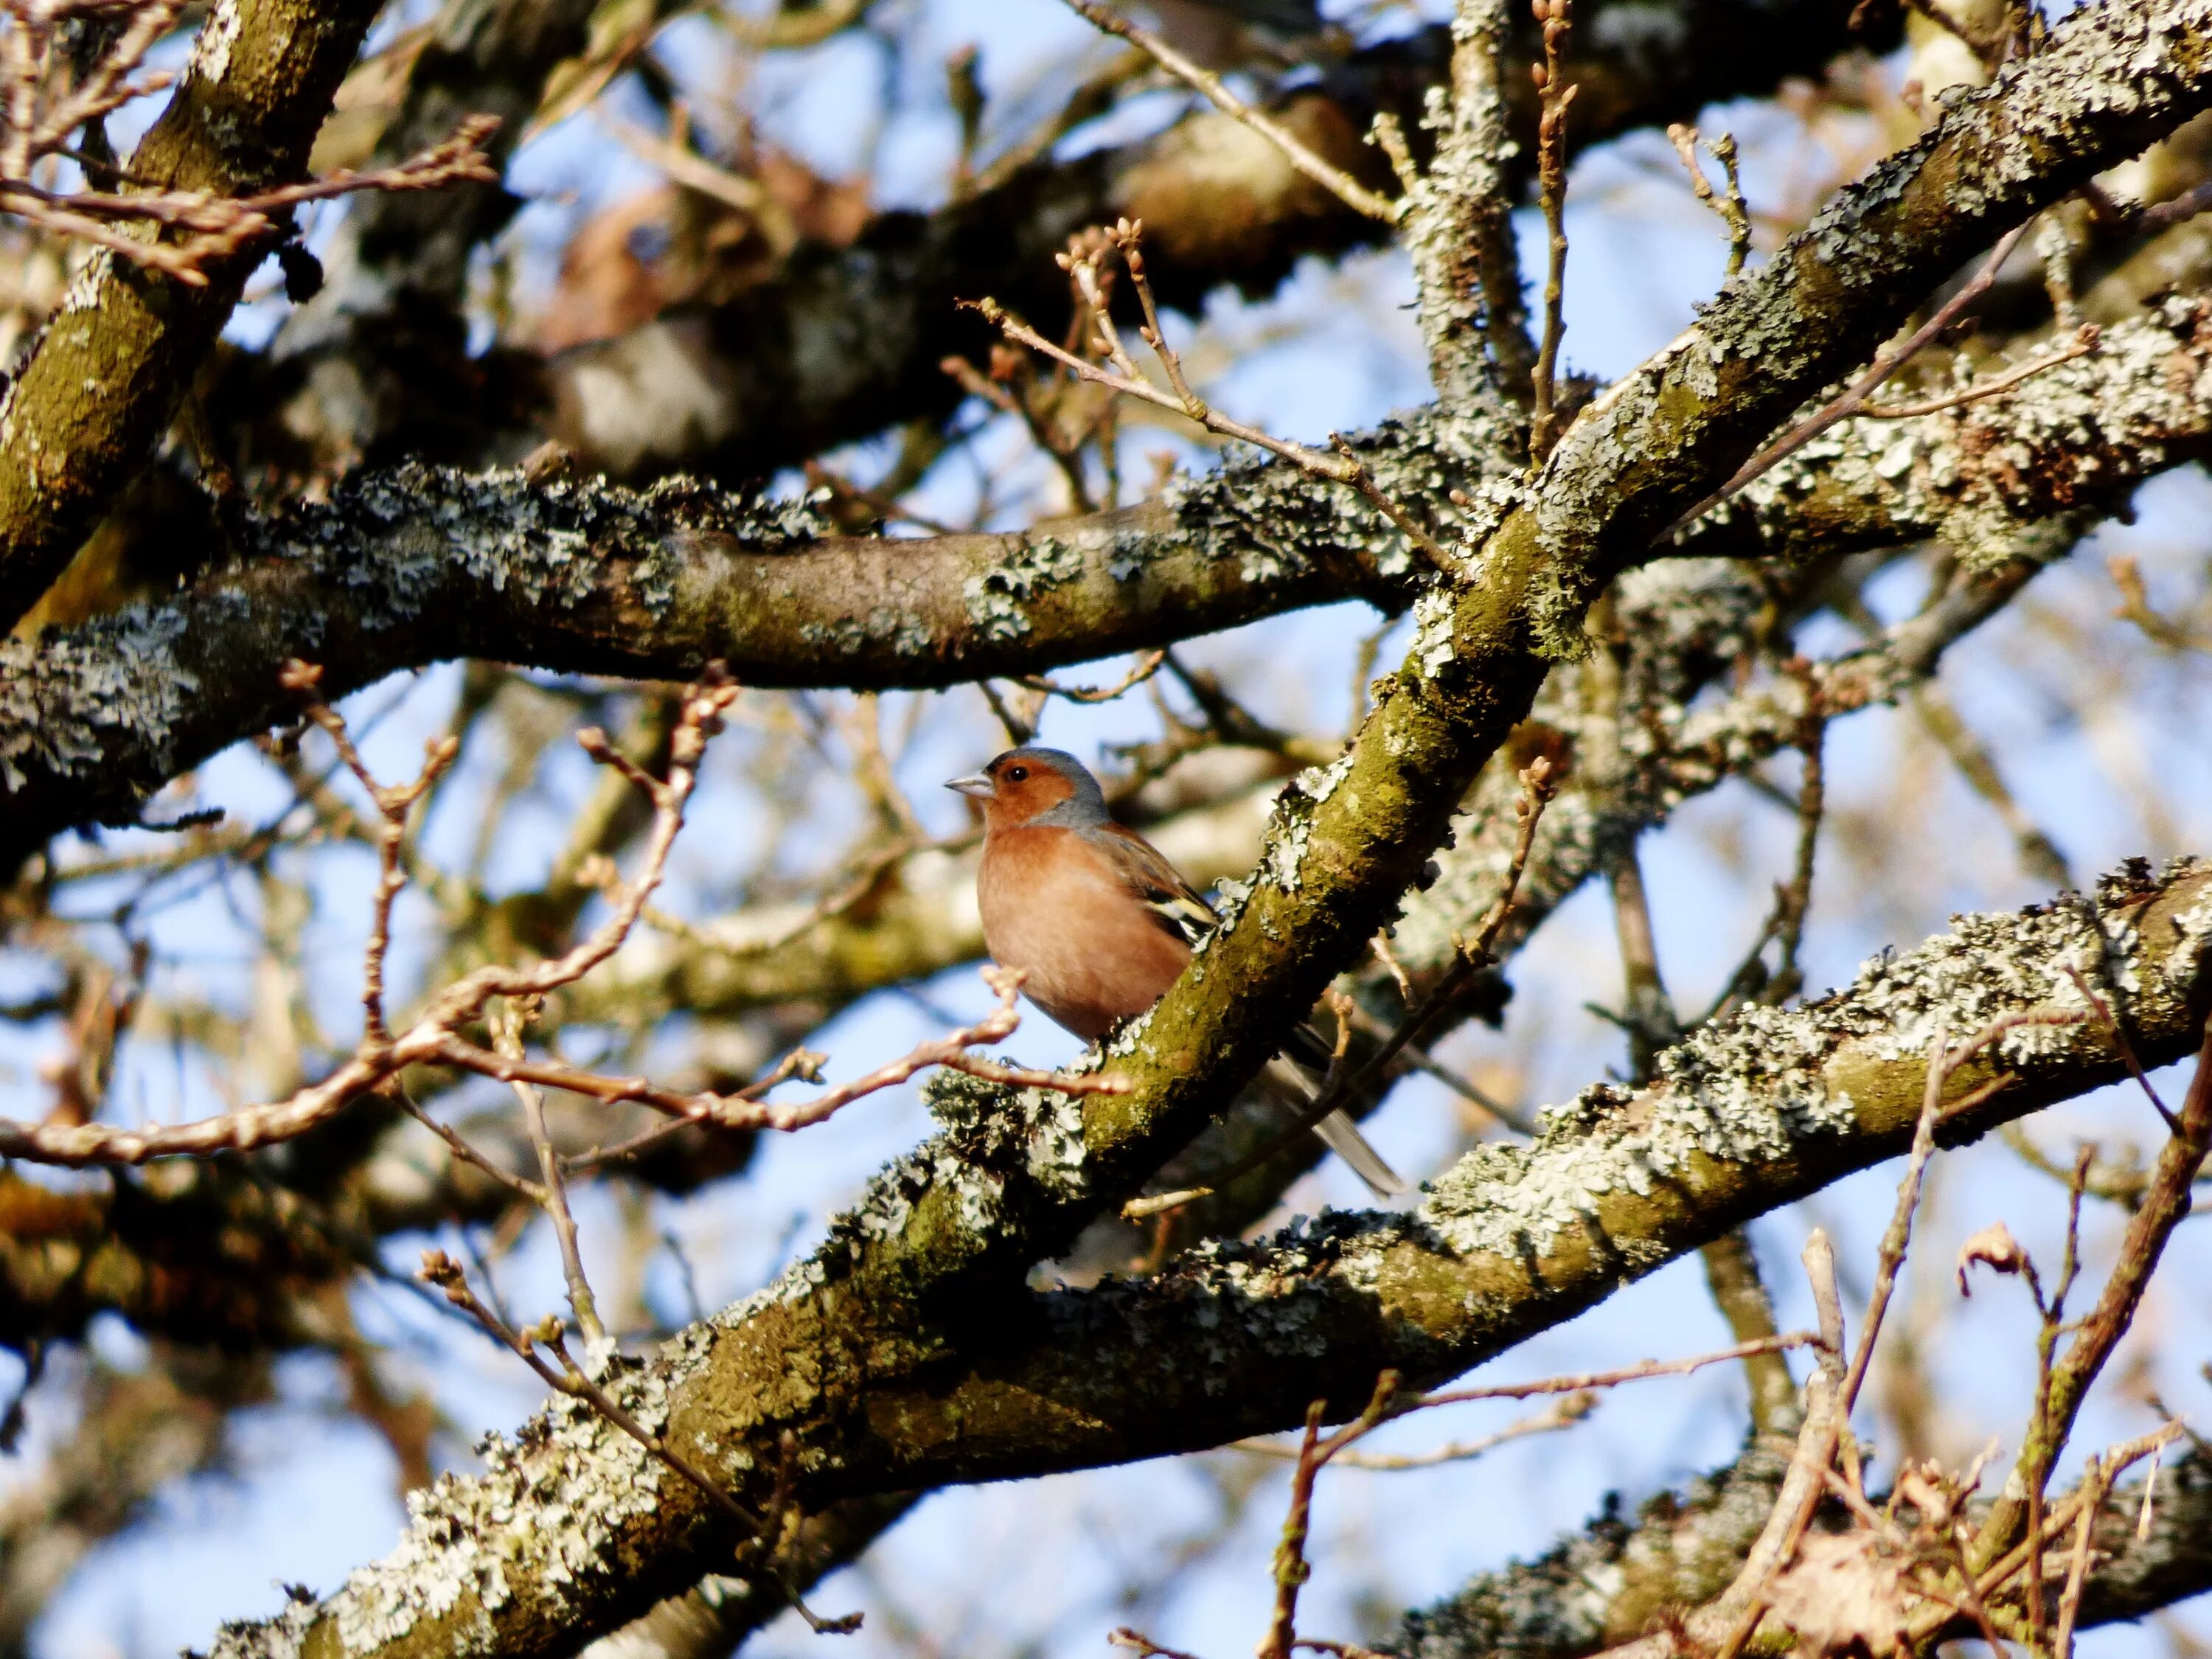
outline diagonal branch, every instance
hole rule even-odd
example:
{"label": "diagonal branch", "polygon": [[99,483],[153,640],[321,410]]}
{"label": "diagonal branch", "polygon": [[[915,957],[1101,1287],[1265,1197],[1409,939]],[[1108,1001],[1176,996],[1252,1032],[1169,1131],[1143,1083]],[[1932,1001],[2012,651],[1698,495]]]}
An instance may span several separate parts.
{"label": "diagonal branch", "polygon": [[[13,624],[59,573],[119,488],[135,475],[265,250],[254,249],[209,268],[206,286],[190,289],[99,252],[0,399],[0,623]],[[337,86],[380,8],[371,0],[222,0],[210,9],[183,79],[166,112],[129,161],[130,171],[155,188],[237,198],[298,182]]]}
{"label": "diagonal branch", "polygon": [[[2110,938],[2131,985],[2130,1042],[2145,1065],[2161,1064],[2192,1046],[2212,996],[2212,865],[2199,860],[2154,877],[2137,866],[2101,884],[2093,918],[2079,902],[1969,918],[1907,955],[1871,962],[1850,988],[1800,1011],[1751,1010],[1660,1056],[1654,1085],[1632,1093],[1599,1085],[1553,1114],[1530,1147],[1484,1146],[1461,1161],[1413,1215],[1330,1215],[1260,1244],[1207,1246],[1150,1279],[1039,1294],[1011,1285],[983,1303],[927,1304],[903,1327],[886,1322],[866,1282],[882,1230],[907,1218],[931,1170],[966,1157],[970,1203],[1002,1203],[1014,1169],[1071,1145],[1072,1118],[1030,1097],[1018,1104],[959,1082],[931,1091],[947,1133],[887,1173],[823,1249],[773,1286],[608,1383],[629,1412],[744,1495],[767,1487],[752,1453],[788,1426],[802,1438],[802,1504],[1154,1456],[1294,1426],[1317,1397],[1343,1417],[1367,1402],[1378,1366],[1400,1367],[1416,1385],[1453,1375],[1574,1314],[1729,1227],[1897,1152],[1920,1116],[1929,1031],[1985,1029],[1999,1019],[2084,1006],[2067,969],[2099,962]],[[222,1655],[285,1651],[320,1626],[359,1654],[443,1651],[444,1632],[478,1630],[503,1651],[538,1652],[550,1629],[604,1629],[711,1563],[713,1530],[702,1500],[655,1476],[632,1440],[559,1408],[513,1444],[495,1441],[486,1475],[448,1481],[420,1505],[409,1540],[327,1602],[289,1613],[285,1629],[234,1627]],[[2127,1075],[2125,1058],[2098,1021],[2018,1024],[1943,1085],[1947,1100],[1980,1103],[1946,1122],[1947,1141]],[[599,1541],[580,1557],[568,1520],[586,1492]]]}

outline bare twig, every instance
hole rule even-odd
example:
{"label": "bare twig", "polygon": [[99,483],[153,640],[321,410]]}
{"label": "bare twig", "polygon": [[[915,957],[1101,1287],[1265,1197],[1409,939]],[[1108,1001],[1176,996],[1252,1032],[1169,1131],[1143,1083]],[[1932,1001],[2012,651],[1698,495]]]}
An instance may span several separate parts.
{"label": "bare twig", "polygon": [[1316,1400],[1310,1407],[1293,1476],[1290,1504],[1274,1558],[1275,1600],[1269,1629],[1255,1650],[1258,1659],[1288,1659],[1296,1644],[1295,1618],[1298,1592],[1311,1574],[1304,1553],[1315,1482],[1322,1466],[1389,1418],[1401,1381],[1397,1371],[1384,1370],[1379,1376],[1367,1406],[1354,1420],[1323,1440],[1318,1434],[1326,1401]]}
{"label": "bare twig", "polygon": [[[1334,1466],[1378,1471],[1401,1471],[1471,1461],[1514,1440],[1566,1428],[1584,1420],[1598,1402],[1595,1392],[1570,1394],[1544,1410],[1519,1419],[1494,1432],[1470,1441],[1449,1443],[1429,1451],[1405,1455],[1346,1451],[1331,1460]],[[1226,1449],[1263,1457],[1295,1461],[1299,1449],[1261,1439],[1237,1441]]]}
{"label": "bare twig", "polygon": [[1732,134],[1706,142],[1706,149],[1723,167],[1726,182],[1725,193],[1716,193],[1696,157],[1700,137],[1695,126],[1679,123],[1669,125],[1666,131],[1686,170],[1695,198],[1722,218],[1729,234],[1729,251],[1726,275],[1731,278],[1740,272],[1748,254],[1753,234],[1751,219],[1740,184],[1738,148]]}
{"label": "bare twig", "polygon": [[2076,329],[2075,339],[2068,344],[2028,360],[2000,374],[1955,392],[1913,403],[1899,404],[1864,404],[1856,413],[1860,419],[1903,419],[1926,416],[1995,397],[2034,376],[2096,350],[2101,333],[2094,324],[2082,324]]}
{"label": "bare twig", "polygon": [[[538,1201],[555,1232],[571,1309],[584,1341],[586,1358],[595,1367],[611,1346],[583,1266],[574,1215],[568,1201],[562,1161],[547,1129],[542,1092],[532,1084],[519,1079],[511,1085],[522,1107],[526,1132],[537,1157],[540,1173]],[[522,1031],[535,1006],[507,1003],[503,1017],[489,1021],[497,1051],[509,1059],[520,1059],[523,1052]]]}
{"label": "bare twig", "polygon": [[1123,677],[1109,686],[1096,688],[1062,685],[1044,676],[1022,675],[1018,682],[1027,688],[1079,703],[1095,704],[1113,701],[1152,678],[1166,661],[1169,653],[1164,647],[1138,653],[1136,661]]}
{"label": "bare twig", "polygon": [[[1462,574],[1461,562],[1405,506],[1384,492],[1347,440],[1333,435],[1334,456],[1282,438],[1222,414],[1194,391],[1182,374],[1179,356],[1166,343],[1141,255],[1142,222],[1123,219],[1097,237],[1077,237],[1058,260],[1077,282],[1097,330],[1097,345],[1111,367],[1105,367],[1048,339],[991,298],[962,303],[978,312],[1009,339],[1042,355],[1082,379],[1184,416],[1211,432],[1258,446],[1291,462],[1311,476],[1352,487],[1376,507],[1437,570],[1449,576]],[[1109,247],[1120,253],[1145,315],[1139,336],[1158,359],[1170,384],[1164,391],[1142,374],[1112,322],[1100,263]]]}
{"label": "bare twig", "polygon": [[1562,81],[1563,50],[1571,21],[1571,0],[1533,0],[1533,12],[1542,30],[1545,62],[1531,68],[1542,103],[1539,124],[1539,177],[1540,204],[1548,235],[1542,335],[1534,370],[1529,439],[1531,467],[1540,467],[1558,440],[1559,428],[1555,406],[1557,366],[1564,332],[1563,283],[1568,243],[1563,218],[1566,178],[1565,121],[1577,88]]}
{"label": "bare twig", "polygon": [[2063,1358],[2052,1365],[2031,1430],[2004,1490],[1977,1535],[1972,1559],[1979,1566],[2009,1548],[2027,1529],[2029,1494],[2045,1488],[2088,1389],[2132,1322],[2140,1299],[2172,1231],[2190,1212],[2191,1186],[2212,1146],[2212,1021],[2209,1021],[2195,1071],[2174,1131],[2161,1151],[2141,1205],[2131,1218],[2118,1254],[2117,1266]]}
{"label": "bare twig", "polygon": [[2117,618],[2130,622],[2154,641],[2171,649],[2212,653],[2212,637],[2197,634],[2157,612],[2151,605],[2137,562],[2131,555],[2116,554],[2107,559],[2107,570],[2122,593],[2123,604],[2112,612]]}
{"label": "bare twig", "polygon": [[1549,1395],[1572,1394],[1659,1377],[1686,1375],[1710,1366],[1739,1361],[1753,1355],[1819,1346],[1823,1339],[1813,1333],[1800,1331],[1750,1340],[1686,1358],[1669,1360],[1645,1360],[1626,1367],[1551,1377],[1520,1383],[1486,1385],[1469,1389],[1437,1391],[1413,1397],[1392,1415],[1402,1415],[1407,1411],[1482,1400],[1521,1399]]}
{"label": "bare twig", "polygon": [[[205,286],[209,265],[277,232],[277,216],[304,204],[365,191],[402,192],[440,188],[461,181],[495,183],[500,176],[482,149],[501,124],[489,115],[466,117],[447,140],[392,167],[366,173],[342,170],[325,177],[236,198],[145,186],[111,163],[85,157],[88,172],[106,173],[125,189],[57,191],[35,183],[32,167],[43,157],[64,155],[75,130],[170,83],[168,72],[136,73],[146,52],[174,26],[183,9],[181,0],[142,0],[128,27],[82,86],[70,91],[66,57],[52,44],[51,12],[36,20],[24,9],[10,7],[0,33],[0,77],[4,77],[9,121],[0,143],[0,208],[61,235],[91,242],[191,286]],[[184,232],[176,240],[147,232]]]}
{"label": "bare twig", "polygon": [[[519,1001],[546,995],[581,978],[611,956],[635,927],[661,878],[710,735],[738,690],[715,670],[689,691],[670,741],[668,776],[657,780],[623,756],[595,727],[578,734],[586,753],[629,778],[654,807],[640,874],[633,883],[608,884],[611,914],[591,935],[561,955],[523,967],[495,964],[477,969],[432,995],[410,1028],[395,1036],[383,1024],[383,963],[389,940],[391,904],[401,884],[404,817],[435,773],[450,763],[449,739],[434,741],[424,775],[408,786],[384,787],[368,771],[337,714],[313,701],[309,716],[323,726],[386,817],[380,845],[384,860],[364,966],[364,1032],[352,1055],[326,1078],[276,1103],[244,1107],[191,1122],[127,1129],[112,1124],[0,1121],[0,1155],[72,1166],[136,1164],[156,1158],[247,1150],[304,1134],[412,1065],[447,1066],[499,1080],[564,1089],[608,1103],[636,1100],[677,1120],[733,1129],[794,1129],[821,1121],[851,1102],[905,1080],[928,1066],[945,1065],[994,1082],[1080,1093],[1121,1093],[1128,1085],[1115,1075],[1073,1075],[1005,1066],[967,1052],[975,1045],[1001,1040],[1016,1027],[1018,978],[985,970],[1000,1005],[978,1023],[928,1043],[860,1079],[796,1103],[767,1103],[758,1097],[790,1073],[782,1070],[730,1097],[661,1090],[646,1079],[608,1077],[556,1060],[498,1053],[463,1036],[496,998]],[[319,672],[298,662],[287,667],[286,684],[312,696]]]}

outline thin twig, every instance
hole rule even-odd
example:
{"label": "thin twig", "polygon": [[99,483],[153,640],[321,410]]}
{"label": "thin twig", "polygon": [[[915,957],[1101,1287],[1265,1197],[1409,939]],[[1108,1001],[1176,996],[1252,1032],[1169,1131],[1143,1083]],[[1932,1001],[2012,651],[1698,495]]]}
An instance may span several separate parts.
{"label": "thin twig", "polygon": [[1039,674],[1018,676],[1018,683],[1029,689],[1082,704],[1095,704],[1111,702],[1152,678],[1166,661],[1168,653],[1164,647],[1138,653],[1136,662],[1121,678],[1108,686],[1097,688],[1063,685]]}
{"label": "thin twig", "polygon": [[1397,204],[1376,194],[1312,150],[1281,125],[1238,98],[1218,76],[1186,57],[1168,44],[1094,0],[1066,0],[1069,6],[1100,30],[1120,37],[1148,54],[1165,70],[1199,92],[1224,113],[1261,136],[1279,150],[1292,167],[1357,212],[1385,223],[1395,224],[1400,210]]}
{"label": "thin twig", "polygon": [[1414,1397],[1393,1415],[1403,1415],[1405,1411],[1485,1400],[1528,1398],[1548,1395],[1571,1394],[1658,1377],[1687,1375],[1711,1366],[1738,1361],[1754,1355],[1820,1346],[1822,1339],[1815,1333],[1799,1331],[1750,1340],[1686,1358],[1641,1361],[1632,1365],[1605,1370],[1571,1374],[1517,1383],[1487,1385],[1468,1389],[1437,1391]]}
{"label": "thin twig", "polygon": [[[1352,488],[1370,502],[1442,574],[1463,575],[1462,562],[1405,505],[1383,491],[1347,439],[1332,434],[1333,456],[1224,416],[1194,392],[1182,374],[1179,356],[1166,343],[1141,253],[1142,222],[1123,219],[1102,234],[1073,239],[1069,250],[1055,257],[1078,285],[1097,331],[1097,346],[1112,366],[1103,366],[1045,337],[991,297],[961,304],[976,311],[1008,338],[1044,356],[1082,379],[1176,413],[1220,435],[1254,444],[1290,461],[1311,476]],[[1164,391],[1142,374],[1111,319],[1100,261],[1109,247],[1120,254],[1144,313],[1139,336],[1157,358],[1170,384]]]}
{"label": "thin twig", "polygon": [[2197,635],[2155,611],[2150,605],[2138,563],[2131,555],[2116,554],[2107,559],[2107,570],[2122,593],[2123,604],[2112,613],[2118,619],[2131,623],[2155,642],[2172,649],[2212,653],[2212,636]]}
{"label": "thin twig", "polygon": [[2027,1528],[2027,1493],[2044,1489],[2089,1388],[2132,1322],[2145,1287],[2173,1230],[2190,1212],[2191,1187],[2212,1146],[2212,1020],[2208,1020],[2194,1075],[2179,1113],[2177,1128],[2161,1150],[2140,1206],[2131,1218],[2117,1255],[2117,1265],[2064,1356],[2053,1365],[2033,1426],[2004,1489],[1976,1537],[1974,1559],[1979,1565],[2009,1547]]}
{"label": "thin twig", "polygon": [[[1598,1402],[1595,1392],[1572,1393],[1544,1410],[1519,1419],[1491,1434],[1469,1441],[1450,1443],[1426,1452],[1404,1455],[1345,1451],[1331,1460],[1333,1466],[1392,1472],[1423,1468],[1474,1460],[1511,1441],[1571,1426],[1586,1419]],[[1268,1458],[1294,1461],[1299,1455],[1298,1449],[1261,1438],[1234,1442],[1224,1449]]]}
{"label": "thin twig", "polygon": [[[562,1161],[553,1145],[546,1123],[542,1092],[532,1084],[518,1079],[511,1085],[522,1107],[526,1129],[538,1159],[540,1174],[539,1205],[554,1229],[572,1311],[585,1343],[586,1358],[595,1367],[611,1347],[582,1262],[576,1225],[568,1200]],[[489,1022],[497,1051],[505,1057],[519,1060],[522,1054],[522,1028],[535,1007],[509,1002],[503,1017]]]}
{"label": "thin twig", "polygon": [[1322,1467],[1390,1417],[1400,1390],[1401,1375],[1392,1369],[1381,1371],[1368,1403],[1358,1417],[1322,1441],[1318,1431],[1327,1401],[1317,1400],[1310,1406],[1292,1483],[1291,1500],[1274,1559],[1275,1600],[1269,1630],[1255,1650],[1257,1659],[1287,1659],[1297,1644],[1295,1618],[1298,1592],[1311,1574],[1304,1554],[1315,1483]]}
{"label": "thin twig", "polygon": [[1975,275],[1899,346],[1879,355],[1869,370],[1845,392],[1747,459],[1728,481],[1678,516],[1653,538],[1656,544],[1666,542],[1831,427],[1858,412],[1874,392],[1911,357],[1947,330],[1976,301],[1992,286],[2000,270],[2029,226],[2024,223],[2003,236]]}
{"label": "thin twig", "polygon": [[1695,198],[1722,218],[1729,234],[1729,250],[1726,274],[1730,278],[1740,273],[1747,258],[1753,234],[1751,218],[1741,188],[1738,145],[1731,134],[1706,143],[1707,150],[1723,167],[1726,181],[1725,194],[1716,193],[1696,157],[1700,137],[1696,127],[1678,122],[1668,126],[1666,132],[1686,167]]}
{"label": "thin twig", "polygon": [[1541,100],[1538,148],[1540,200],[1548,236],[1542,334],[1533,375],[1529,447],[1531,467],[1540,467],[1558,440],[1559,426],[1555,405],[1557,367],[1564,331],[1564,273],[1568,245],[1563,214],[1566,185],[1565,118],[1578,88],[1562,79],[1563,50],[1571,21],[1571,0],[1533,0],[1533,13],[1542,31],[1545,62],[1531,68]]}
{"label": "thin twig", "polygon": [[1995,397],[2036,375],[2095,351],[2100,342],[2100,331],[2095,324],[2080,325],[2074,343],[2029,360],[2008,371],[1954,392],[1910,404],[1864,404],[1856,412],[1858,418],[1887,420],[1920,417]]}

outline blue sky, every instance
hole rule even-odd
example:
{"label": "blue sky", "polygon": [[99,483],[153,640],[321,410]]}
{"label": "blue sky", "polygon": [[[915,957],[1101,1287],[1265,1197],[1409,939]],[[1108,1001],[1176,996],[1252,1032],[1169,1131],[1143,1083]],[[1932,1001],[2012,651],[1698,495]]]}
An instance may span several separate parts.
{"label": "blue sky", "polygon": [[[836,1651],[1098,1656],[1133,1583],[1193,1553],[1141,1612],[1148,1635],[1210,1657],[1244,1651],[1262,1628],[1285,1480],[1278,1468],[1228,1453],[939,1495],[813,1601],[826,1612],[867,1608],[869,1626]],[[2176,606],[2204,590],[2208,485],[2192,471],[2147,489],[2141,514],[2038,581],[2032,605],[2079,629],[2086,644],[2024,612],[1999,620],[1954,653],[1943,679],[2025,803],[2085,876],[2127,855],[2212,850],[2212,779],[2202,737],[2212,660],[2167,656],[2112,625],[2105,555],[2128,551]],[[274,1610],[281,1582],[332,1589],[348,1568],[389,1548],[402,1522],[388,1451],[333,1404],[343,1390],[326,1360],[285,1361],[276,1402],[240,1414],[234,1468],[172,1492],[149,1523],[94,1552],[40,1626],[41,1659],[163,1652],[205,1641],[221,1619]],[[1724,1368],[1617,1395],[1574,1432],[1510,1444],[1478,1462],[1399,1474],[1340,1471],[1323,1480],[1304,1627],[1330,1637],[1381,1636],[1383,1613],[1444,1594],[1474,1570],[1543,1548],[1618,1488],[1632,1501],[1733,1455],[1743,1417],[1741,1379]],[[1866,955],[1942,927],[1950,910],[2014,905],[2040,896],[1987,808],[1916,753],[1910,715],[1875,709],[1833,728],[1830,785],[1838,812],[1880,817],[1912,862],[1866,879],[1825,865],[1807,944],[1811,988],[1847,981]],[[872,104],[886,75],[915,91],[955,43],[980,40],[987,85],[1018,89],[1085,32],[1048,0],[938,0],[920,12],[897,62],[849,41],[775,65],[755,90],[765,133],[833,174],[878,161],[878,199],[925,204],[939,194],[952,141],[942,112],[902,114],[878,140],[842,112]],[[1425,398],[1403,261],[1379,253],[1332,270],[1310,263],[1267,305],[1216,304],[1202,325],[1211,340],[1261,339],[1209,389],[1224,409],[1310,440]],[[1567,359],[1609,378],[1678,332],[1722,274],[1720,228],[1689,200],[1664,141],[1646,134],[1588,159],[1571,191]],[[1950,1446],[2016,1445],[2032,1327],[2008,1285],[1960,1302],[1947,1287],[1957,1240],[2001,1217],[2043,1261],[2055,1259],[2064,1194],[1992,1143],[1942,1158],[1899,1320],[1917,1324]],[[746,1177],[687,1200],[653,1200],[710,1306],[758,1285],[927,1121],[911,1089],[879,1096],[810,1133],[770,1139]],[[1692,804],[1644,848],[1663,963],[1682,1002],[1695,1006],[1731,969],[1788,863],[1792,822],[1746,785]],[[1559,1101],[1626,1063],[1617,1033],[1583,1006],[1619,994],[1609,912],[1591,891],[1565,905],[1512,967],[1516,995],[1503,1032],[1463,1035],[1450,1057],[1511,1079],[1524,1104]],[[526,1414],[539,1390],[519,1364],[387,1286],[363,1285],[356,1315],[456,1425],[445,1452]],[[1267,716],[1310,729],[1343,727],[1361,606],[1279,618],[1193,646]],[[1689,1352],[1727,1340],[1692,1261],[1681,1262],[1485,1369],[1502,1379]],[[584,116],[536,141],[513,178],[533,203],[513,234],[541,281],[572,218],[649,177]],[[1795,1258],[1812,1224],[1837,1237],[1848,1286],[1864,1285],[1897,1172],[1869,1171],[1752,1229],[1789,1322],[1810,1319]],[[2146,1320],[2167,1403],[2203,1421],[2212,1244],[2185,1226]],[[976,1012],[988,998],[965,969],[907,996],[885,993],[842,1014],[815,1042],[848,1076],[940,1030],[933,1008]],[[310,953],[318,1000],[342,1029],[353,1000],[368,863],[349,854],[315,861]],[[960,690],[933,703],[898,778],[931,828],[957,828],[959,806],[935,786],[997,746],[979,698]],[[209,885],[155,924],[196,984],[239,997],[251,897]],[[351,700],[375,763],[398,773],[450,707],[459,674],[445,667]],[[678,858],[671,903],[699,902],[723,872],[719,849],[765,828],[757,805],[726,775],[705,790]],[[549,857],[591,768],[557,746],[500,860],[500,884],[527,885]],[[1460,1132],[1448,1094],[1404,1085],[1371,1129],[1399,1168],[1433,1171]],[[1791,120],[1735,109],[1706,118],[1743,138],[1753,205],[1779,199],[1807,163]],[[2155,1121],[2128,1091],[2104,1091],[2029,1126],[2061,1159],[2081,1133],[2154,1146]],[[1151,706],[1137,696],[1103,708],[1052,707],[1042,735],[1085,756],[1156,730]],[[143,1054],[125,1072],[124,1097],[162,1116],[216,1109],[209,1081]],[[204,769],[202,794],[246,816],[280,810],[284,791],[242,750]],[[1491,1431],[1518,1413],[1501,1405],[1396,1425],[1379,1449],[1408,1450]],[[519,1309],[557,1305],[558,1263],[537,1236],[502,1270],[501,1288]],[[12,1115],[39,1111],[38,1039],[0,1050],[0,1100]],[[64,1387],[35,1396],[28,1452],[0,1469],[0,1494],[68,1427]],[[474,834],[468,789],[454,791],[427,831],[432,851],[450,855]],[[1290,1194],[1293,1208],[1365,1201],[1350,1175],[1332,1164]],[[2150,1419],[2106,1389],[2078,1441],[2139,1431]],[[647,1305],[680,1319],[684,1294],[671,1256],[643,1265]],[[1008,1046],[1037,1064],[1072,1054],[1073,1042],[1033,1018]],[[621,1222],[605,1194],[579,1200],[586,1249],[609,1249]],[[2096,1659],[2160,1650],[2156,1632],[2109,1631],[2087,1638]],[[138,1364],[137,1340],[108,1321],[91,1345],[111,1364]],[[821,1643],[788,1620],[755,1644],[781,1659]],[[690,25],[669,50],[704,76],[713,41]],[[1874,595],[1893,611],[1917,599],[1916,572],[1900,568]],[[949,475],[932,507],[962,511],[972,484]],[[2110,1247],[2119,1218],[2091,1206],[2092,1248]],[[39,970],[15,952],[0,957],[6,989]],[[2123,718],[2084,717],[2106,683]],[[242,336],[274,325],[275,301],[239,324]],[[426,920],[402,912],[402,965]],[[404,1239],[389,1255],[404,1271],[424,1240]]]}

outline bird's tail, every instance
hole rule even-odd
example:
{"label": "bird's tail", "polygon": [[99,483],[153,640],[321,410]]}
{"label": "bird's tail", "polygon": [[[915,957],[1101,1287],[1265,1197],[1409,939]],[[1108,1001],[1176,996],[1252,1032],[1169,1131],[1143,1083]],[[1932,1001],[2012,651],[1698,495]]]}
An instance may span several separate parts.
{"label": "bird's tail", "polygon": [[[1407,1185],[1363,1135],[1352,1119],[1342,1109],[1330,1113],[1313,1127],[1316,1135],[1353,1170],[1377,1197],[1389,1198],[1407,1191]],[[1291,1061],[1280,1058],[1272,1060],[1261,1075],[1287,1103],[1300,1109],[1310,1106],[1316,1097],[1316,1085]]]}

